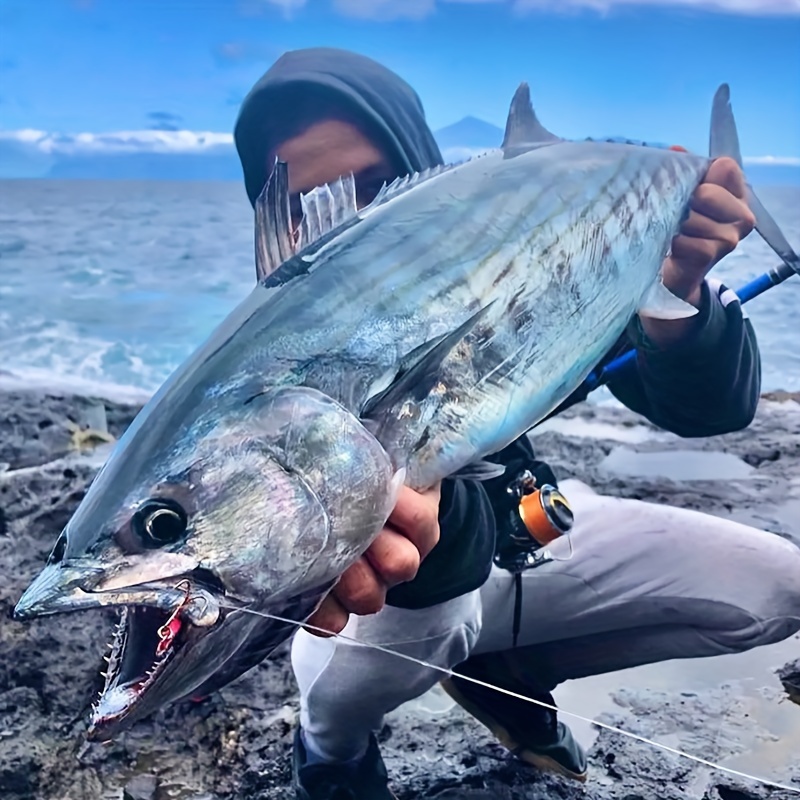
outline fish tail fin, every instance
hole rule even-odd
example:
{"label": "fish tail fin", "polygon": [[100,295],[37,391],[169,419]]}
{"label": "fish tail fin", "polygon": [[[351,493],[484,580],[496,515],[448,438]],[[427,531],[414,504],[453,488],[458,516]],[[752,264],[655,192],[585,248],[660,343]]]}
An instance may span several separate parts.
{"label": "fish tail fin", "polygon": [[[737,128],[730,99],[730,89],[728,84],[722,84],[715,93],[712,108],[709,144],[709,156],[713,159],[726,156],[734,159],[740,167],[744,170]],[[747,202],[756,219],[756,230],[772,250],[788,265],[800,275],[800,259],[791,246],[778,225],[759,199],[750,184],[746,180]]]}

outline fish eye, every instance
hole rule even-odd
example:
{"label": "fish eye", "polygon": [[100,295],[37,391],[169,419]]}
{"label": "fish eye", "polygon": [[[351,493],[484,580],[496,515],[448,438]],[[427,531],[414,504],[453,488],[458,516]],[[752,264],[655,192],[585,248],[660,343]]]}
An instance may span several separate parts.
{"label": "fish eye", "polygon": [[183,536],[187,529],[188,519],[185,511],[175,500],[160,498],[154,498],[146,501],[135,513],[132,520],[132,527],[145,546],[156,547],[174,543]]}

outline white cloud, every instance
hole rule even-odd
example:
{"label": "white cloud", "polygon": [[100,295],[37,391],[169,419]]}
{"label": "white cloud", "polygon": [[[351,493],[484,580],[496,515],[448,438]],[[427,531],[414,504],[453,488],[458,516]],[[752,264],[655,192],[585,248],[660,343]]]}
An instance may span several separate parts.
{"label": "white cloud", "polygon": [[[337,11],[346,16],[377,20],[409,19],[416,20],[426,18],[437,9],[437,0],[337,0],[333,0],[333,4]],[[438,0],[443,3],[471,5],[486,4],[506,4],[510,0]]]}
{"label": "white cloud", "polygon": [[587,9],[603,12],[607,12],[619,7],[632,6],[671,7],[755,16],[771,16],[775,15],[796,16],[800,15],[800,0],[514,0],[515,9],[519,11],[542,10],[563,12],[572,10]]}
{"label": "white cloud", "polygon": [[[462,4],[474,4],[500,3],[510,6],[516,11],[544,11],[562,13],[585,9],[604,13],[620,7],[641,6],[652,6],[714,11],[724,13],[757,16],[771,16],[775,15],[800,16],[800,0],[438,0],[439,3]],[[424,19],[437,9],[437,0],[333,0],[334,7],[341,13],[347,16],[377,20],[404,19]],[[306,0],[260,0],[282,6],[289,10],[301,7]]]}
{"label": "white cloud", "polygon": [[489,148],[474,148],[462,146],[454,146],[442,150],[442,156],[445,162],[449,164],[461,162],[482,154],[488,152]]}
{"label": "white cloud", "polygon": [[[233,148],[233,138],[231,133],[182,130],[177,131],[145,130],[123,131],[104,133],[85,133],[69,134],[51,133],[34,129],[22,129],[11,131],[0,131],[0,144],[12,144],[29,152],[49,156],[73,156],[99,154],[144,153],[180,154],[185,153],[202,154],[220,153]],[[761,155],[743,158],[746,164],[784,166],[800,166],[800,157],[788,156]],[[456,146],[444,149],[443,155],[448,162],[460,161],[486,152],[486,148]]]}
{"label": "white cloud", "polygon": [[288,13],[301,8],[306,5],[307,0],[260,0],[263,4],[276,6],[284,11]]}
{"label": "white cloud", "polygon": [[288,18],[292,16],[294,12],[303,8],[307,4],[307,0],[241,0],[239,5],[241,12],[248,16],[257,15],[267,8],[274,7],[283,11],[284,15]]}
{"label": "white cloud", "polygon": [[767,155],[759,156],[744,157],[743,160],[745,164],[763,165],[800,167],[800,157],[786,157]]}
{"label": "white cloud", "polygon": [[366,19],[383,20],[402,19],[423,19],[435,10],[437,0],[334,0],[334,8],[345,16]]}
{"label": "white cloud", "polygon": [[101,133],[60,134],[31,129],[13,131],[0,131],[0,142],[15,143],[47,155],[64,155],[134,153],[146,152],[175,154],[184,153],[205,153],[233,146],[232,134],[213,132],[145,130]]}

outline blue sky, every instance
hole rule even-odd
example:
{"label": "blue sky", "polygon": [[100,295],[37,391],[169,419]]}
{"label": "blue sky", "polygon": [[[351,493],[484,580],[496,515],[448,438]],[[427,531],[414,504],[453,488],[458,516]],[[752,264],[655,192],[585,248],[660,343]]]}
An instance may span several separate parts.
{"label": "blue sky", "polygon": [[104,133],[162,127],[230,134],[241,99],[274,59],[287,49],[323,44],[354,49],[381,60],[406,78],[421,95],[434,130],[470,114],[502,126],[510,97],[520,80],[528,80],[539,115],[547,126],[562,136],[613,135],[679,143],[704,152],[711,96],[719,82],[729,81],[744,153],[800,159],[800,0],[558,0],[131,0],[0,0],[0,130],[34,129],[52,134]]}

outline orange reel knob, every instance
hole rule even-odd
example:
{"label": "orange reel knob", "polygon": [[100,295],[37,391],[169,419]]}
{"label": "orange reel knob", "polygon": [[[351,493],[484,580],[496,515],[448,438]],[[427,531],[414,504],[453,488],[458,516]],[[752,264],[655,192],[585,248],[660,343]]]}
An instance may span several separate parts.
{"label": "orange reel knob", "polygon": [[565,497],[555,487],[545,484],[542,488],[522,497],[519,506],[519,515],[532,538],[543,546],[548,544],[571,530],[574,519],[573,513]]}

